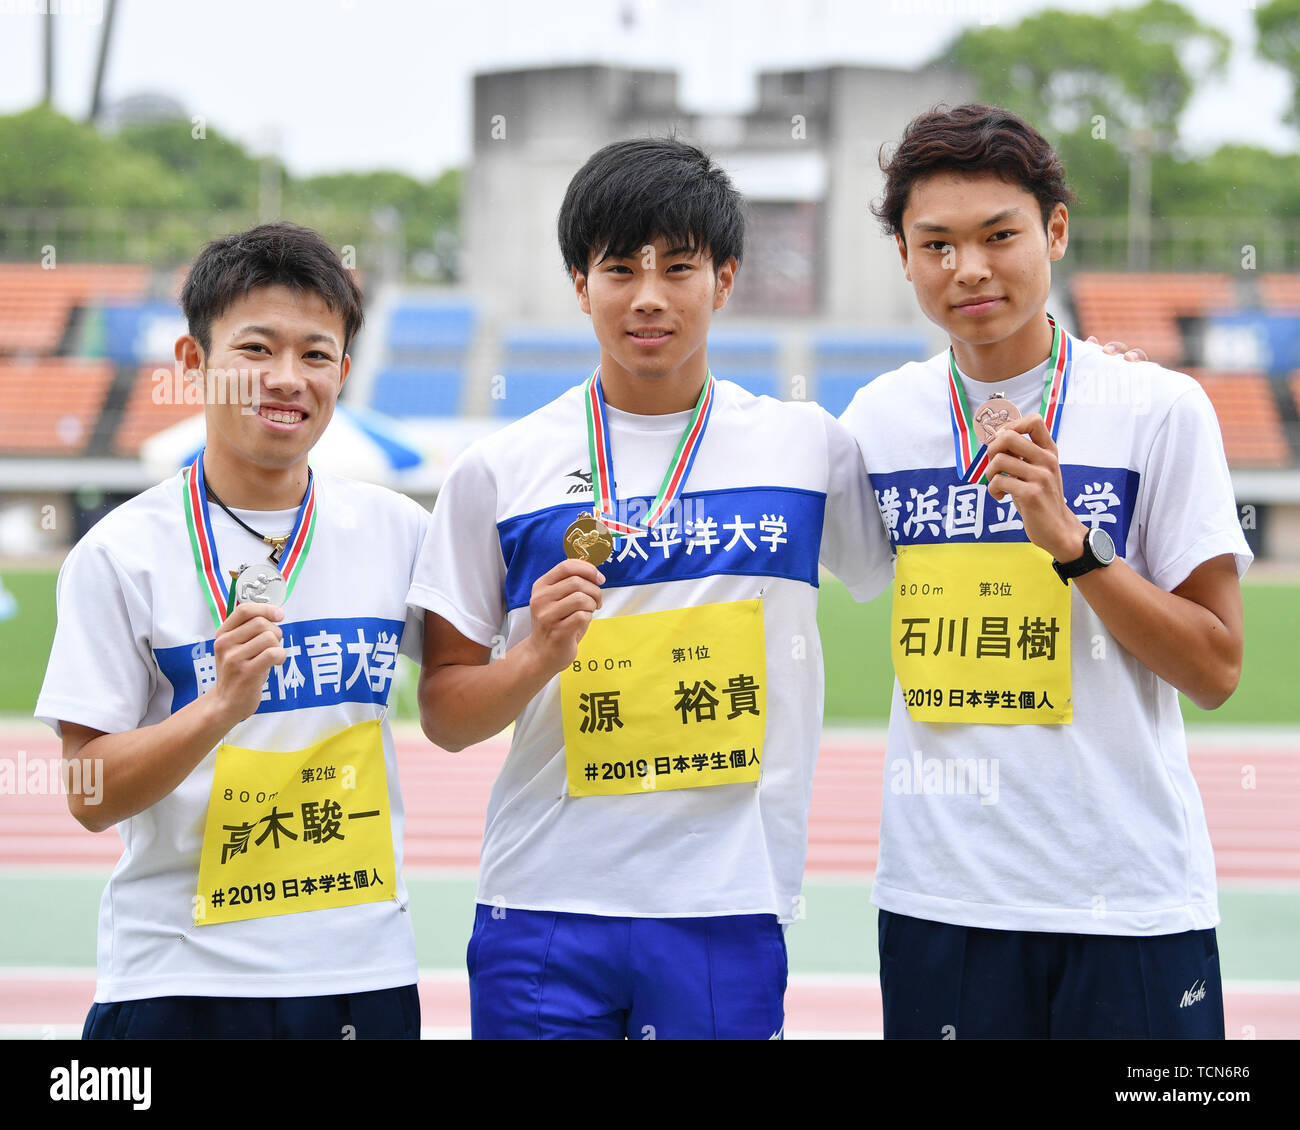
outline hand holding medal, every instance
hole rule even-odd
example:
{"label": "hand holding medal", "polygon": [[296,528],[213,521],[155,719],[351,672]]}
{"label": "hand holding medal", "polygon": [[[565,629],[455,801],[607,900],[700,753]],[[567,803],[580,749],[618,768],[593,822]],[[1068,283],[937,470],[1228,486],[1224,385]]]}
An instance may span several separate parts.
{"label": "hand holding medal", "polygon": [[976,409],[973,419],[978,434],[982,442],[986,445],[990,443],[1001,428],[1021,417],[1015,404],[1005,398],[1004,394],[999,392],[994,394]]}
{"label": "hand holding medal", "polygon": [[288,658],[283,643],[283,633],[278,623],[285,615],[281,608],[255,602],[238,604],[217,629],[213,647],[216,670],[216,684],[210,692],[230,727],[254,714],[260,705],[262,689],[272,668],[284,664]]}
{"label": "hand holding medal", "polygon": [[1013,499],[1029,540],[1059,560],[1072,560],[1077,557],[1086,527],[1070,509],[1065,499],[1058,450],[1041,416],[1036,414],[1012,420],[1000,429],[988,445],[988,492],[999,503],[1009,496]]}
{"label": "hand holding medal", "polygon": [[997,393],[978,406],[973,416],[969,413],[953,350],[949,349],[949,402],[957,469],[963,483],[987,482],[990,497],[999,502],[1011,496],[1030,541],[1057,557],[1059,550],[1066,555],[1061,560],[1072,560],[1081,541],[1083,525],[1066,504],[1056,444],[1068,390],[1072,359],[1072,343],[1050,314],[1046,314],[1053,336],[1039,412],[1022,418],[1014,405]]}
{"label": "hand holding medal", "polygon": [[601,607],[600,585],[606,579],[596,568],[611,558],[616,538],[644,535],[666,516],[682,493],[707,427],[713,403],[714,379],[708,372],[694,409],[665,474],[658,493],[639,527],[618,520],[614,484],[613,454],[598,368],[587,381],[584,395],[594,500],[593,511],[581,513],[567,528],[562,541],[566,559],[535,582],[530,601],[532,629],[526,644],[539,655],[539,664],[549,673],[556,673],[572,662],[592,617]]}
{"label": "hand holding medal", "polygon": [[565,533],[563,543],[566,556],[571,559],[585,560],[594,566],[602,565],[611,556],[614,546],[614,535],[596,515],[583,514],[570,525]]}
{"label": "hand holding medal", "polygon": [[531,625],[530,635],[519,645],[533,654],[538,668],[549,678],[572,663],[593,616],[602,606],[601,584],[606,579],[591,562],[579,556],[573,556],[554,567],[536,581],[532,587],[529,605]]}

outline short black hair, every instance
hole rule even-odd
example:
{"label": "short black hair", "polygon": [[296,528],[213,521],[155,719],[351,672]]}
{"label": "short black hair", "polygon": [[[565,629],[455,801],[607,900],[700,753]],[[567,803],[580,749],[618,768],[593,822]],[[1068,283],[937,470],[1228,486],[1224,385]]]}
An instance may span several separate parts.
{"label": "short black hair", "polygon": [[1075,198],[1060,160],[1050,144],[1032,125],[1007,109],[972,102],[950,109],[941,106],[915,117],[905,128],[902,138],[887,158],[883,146],[878,160],[885,177],[885,196],[871,208],[887,234],[905,237],[901,221],[915,182],[940,173],[992,173],[1036,197],[1045,228],[1057,203],[1072,204]]}
{"label": "short black hair", "polygon": [[605,146],[592,155],[571,180],[558,216],[558,236],[566,271],[588,272],[592,256],[634,257],[657,237],[711,255],[715,271],[733,256],[739,264],[744,252],[745,224],[743,201],[728,176],[703,150],[671,137],[626,139]]}
{"label": "short black hair", "polygon": [[182,290],[181,303],[190,334],[197,339],[206,357],[210,349],[212,324],[235,302],[257,287],[281,285],[303,292],[315,292],[344,322],[344,354],[364,319],[362,291],[329,244],[314,230],[280,220],[221,237],[207,244],[193,263]]}

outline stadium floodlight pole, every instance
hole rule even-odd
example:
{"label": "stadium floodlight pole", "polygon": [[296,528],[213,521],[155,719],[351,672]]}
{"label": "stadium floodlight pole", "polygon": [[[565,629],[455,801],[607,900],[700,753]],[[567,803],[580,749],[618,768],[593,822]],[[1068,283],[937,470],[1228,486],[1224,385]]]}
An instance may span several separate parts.
{"label": "stadium floodlight pole", "polygon": [[43,38],[44,84],[43,104],[52,106],[54,79],[54,58],[53,13],[46,11],[42,22]]}
{"label": "stadium floodlight pole", "polygon": [[277,154],[279,149],[280,131],[276,125],[270,124],[264,127],[265,151],[260,160],[258,202],[259,222],[264,223],[273,222],[279,219],[281,204],[281,170]]}
{"label": "stadium floodlight pole", "polygon": [[93,124],[98,120],[102,107],[102,90],[116,5],[116,0],[106,0],[103,23],[92,90],[91,102],[87,119],[88,124]]}
{"label": "stadium floodlight pole", "polygon": [[1151,223],[1151,159],[1158,142],[1156,132],[1140,127],[1132,130],[1129,136],[1129,167],[1130,171],[1129,190],[1127,264],[1129,271],[1146,271],[1150,265]]}

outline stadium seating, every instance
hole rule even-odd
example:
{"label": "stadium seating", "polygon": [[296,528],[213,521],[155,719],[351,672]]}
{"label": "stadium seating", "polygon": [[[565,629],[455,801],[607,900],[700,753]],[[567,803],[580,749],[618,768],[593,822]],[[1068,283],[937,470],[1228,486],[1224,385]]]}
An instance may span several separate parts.
{"label": "stadium seating", "polygon": [[1235,373],[1188,370],[1205,388],[1218,416],[1228,462],[1234,467],[1273,468],[1286,466],[1290,459],[1290,449],[1268,378],[1258,373]]}
{"label": "stadium seating", "polygon": [[708,342],[708,354],[710,369],[717,378],[730,380],[756,395],[765,395],[784,400],[787,391],[780,373],[780,340],[775,334],[724,330],[717,330],[710,334]]}
{"label": "stadium seating", "polygon": [[27,455],[31,454],[75,456],[83,454],[93,434],[113,376],[112,366],[104,362],[52,358],[34,362],[0,361],[0,451],[7,455]]}
{"label": "stadium seating", "polygon": [[137,456],[143,443],[157,433],[202,411],[202,404],[177,403],[175,375],[171,365],[143,367],[137,374],[127,398],[120,422],[113,437],[113,453],[120,456],[131,457]]}
{"label": "stadium seating", "polygon": [[539,369],[507,368],[499,385],[494,378],[491,399],[491,415],[511,420],[529,414],[587,379],[590,374],[588,368],[560,370],[545,368]]}
{"label": "stadium seating", "polygon": [[467,302],[410,301],[395,307],[391,313],[385,339],[389,359],[396,363],[461,363],[473,339],[476,324],[474,308]]}
{"label": "stadium seating", "polygon": [[1227,274],[1145,274],[1080,272],[1072,276],[1071,286],[1081,338],[1094,335],[1104,343],[1113,339],[1143,348],[1152,360],[1177,368],[1183,361],[1183,342],[1177,319],[1181,317],[1198,317],[1234,306],[1235,302],[1232,280]]}
{"label": "stadium seating", "polygon": [[843,412],[857,391],[876,377],[911,361],[921,360],[927,356],[927,343],[922,335],[828,331],[814,334],[812,345],[814,383],[813,396],[831,414],[837,416]]}
{"label": "stadium seating", "polygon": [[39,264],[0,263],[0,354],[27,353],[46,356],[58,348],[73,308],[111,300],[140,299],[149,283],[149,269],[142,265],[67,264],[44,270]]}
{"label": "stadium seating", "polygon": [[421,366],[406,365],[387,368],[377,374],[369,406],[375,411],[397,418],[421,418],[459,415],[461,411],[465,383],[463,370],[451,367]]}
{"label": "stadium seating", "polygon": [[590,330],[550,329],[531,327],[518,327],[504,332],[501,341],[501,382],[494,377],[490,393],[490,413],[499,418],[517,418],[535,410],[587,378],[599,362],[599,348]]}
{"label": "stadium seating", "polygon": [[137,364],[153,361],[169,362],[173,355],[172,345],[179,334],[186,332],[183,315],[178,304],[154,301],[134,303],[109,303],[102,307],[104,355],[119,364]]}
{"label": "stadium seating", "polygon": [[1260,300],[1264,307],[1274,312],[1300,312],[1300,274],[1266,274],[1260,276],[1258,280]]}

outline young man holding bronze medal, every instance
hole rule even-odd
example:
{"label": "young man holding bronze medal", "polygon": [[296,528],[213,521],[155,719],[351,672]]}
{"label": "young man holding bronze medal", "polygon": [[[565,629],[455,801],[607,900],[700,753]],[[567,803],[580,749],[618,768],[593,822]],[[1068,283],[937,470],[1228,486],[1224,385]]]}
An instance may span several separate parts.
{"label": "young man holding bronze medal", "polygon": [[[774,1038],[783,1032],[786,959],[782,926],[798,914],[812,776],[820,730],[823,676],[816,617],[819,558],[864,599],[884,589],[890,564],[886,538],[853,442],[822,408],[754,396],[709,372],[706,353],[710,318],[727,303],[743,252],[744,218],[736,189],[704,153],[676,140],[618,141],[596,153],[571,181],[558,218],[563,259],[600,345],[600,367],[579,387],[472,447],[453,468],[438,499],[409,600],[428,612],[420,701],[424,732],[443,748],[462,749],[516,722],[511,749],[492,791],[482,852],[476,921],[467,952],[475,1038]],[[592,496],[568,494],[574,471],[592,474]]]}
{"label": "young man holding bronze medal", "polygon": [[188,468],[110,512],[72,548],[59,575],[57,632],[36,714],[61,733],[65,758],[100,759],[104,789],[100,806],[70,795],[72,813],[93,832],[117,825],[125,848],[101,901],[97,990],[85,1038],[419,1038],[414,940],[401,873],[403,810],[386,710],[398,651],[419,657],[423,618],[407,614],[405,595],[428,520],[418,503],[386,489],[314,473],[308,455],[329,421],[350,365],[348,348],[362,322],[362,295],[336,255],[315,232],[280,222],[215,240],[197,256],[181,296],[190,331],[176,342],[176,360],[205,389],[206,444]]}
{"label": "young man holding bronze medal", "polygon": [[1202,805],[1189,766],[1177,691],[1208,709],[1228,699],[1239,679],[1243,640],[1239,578],[1252,559],[1239,524],[1215,413],[1196,381],[1149,363],[1131,364],[1064,333],[1046,309],[1052,264],[1066,253],[1070,194],[1060,162],[1038,131],[1004,110],[975,105],[920,115],[883,166],[886,192],[876,212],[894,239],[922,311],[951,336],[946,353],[883,375],[860,391],[841,419],[857,440],[896,552],[891,636],[897,682],[891,712],[879,861],[875,883],[886,1038],[1223,1038],[1224,1026],[1215,927],[1219,920],[1213,857]]}

